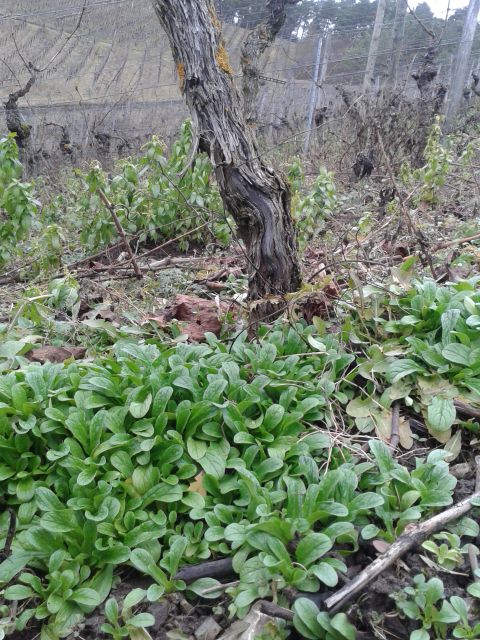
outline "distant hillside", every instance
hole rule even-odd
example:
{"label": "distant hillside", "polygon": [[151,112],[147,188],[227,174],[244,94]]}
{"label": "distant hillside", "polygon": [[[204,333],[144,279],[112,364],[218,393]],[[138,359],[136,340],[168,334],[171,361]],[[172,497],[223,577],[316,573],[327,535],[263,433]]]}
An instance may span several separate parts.
{"label": "distant hillside", "polygon": [[[61,53],[39,78],[23,102],[25,115],[33,125],[38,146],[44,148],[50,138],[58,138],[52,128],[44,129],[48,121],[68,126],[73,139],[85,147],[92,142],[88,129],[116,135],[121,139],[141,138],[157,132],[167,138],[187,114],[180,96],[176,74],[166,39],[161,30],[150,3],[130,0],[89,0],[80,27]],[[81,0],[38,0],[33,4],[28,0],[7,0],[3,5],[0,42],[0,90],[3,99],[29,76],[17,51],[39,68],[45,67],[75,28],[82,5]],[[264,58],[265,71],[275,78],[301,81],[293,89],[277,82],[266,82],[263,99],[270,120],[279,122],[296,109],[303,113],[310,89],[308,79],[312,70],[305,65],[305,59],[313,63],[315,42],[310,39],[300,43],[279,40]],[[230,24],[225,26],[224,31],[233,66],[238,69],[239,50],[246,31]]]}
{"label": "distant hillside", "polygon": [[[33,128],[34,147],[41,151],[59,149],[62,132],[56,125],[65,126],[72,141],[83,155],[97,157],[103,152],[107,155],[114,150],[136,148],[149,136],[156,132],[168,141],[187,113],[178,88],[178,81],[166,39],[148,0],[88,0],[80,27],[52,63],[49,63],[75,28],[83,5],[83,0],[3,0],[0,18],[0,78],[0,95],[3,100],[29,77],[19,54],[39,68],[48,67],[37,79],[29,94],[21,100],[22,112]],[[311,78],[321,33],[310,30],[301,40],[278,38],[263,58],[264,82],[259,100],[261,133],[291,132],[304,128],[312,91]],[[335,85],[353,88],[361,82],[371,27],[364,25],[338,28],[331,36],[321,89],[318,93],[318,106],[326,106],[332,113],[341,102]],[[231,22],[223,27],[233,67],[239,73],[238,64],[241,45],[247,31]],[[418,65],[427,39],[423,32],[423,45],[406,46],[402,69],[408,81],[412,62]],[[386,23],[382,36],[384,41],[378,63],[379,78],[388,66],[391,29],[391,23]],[[442,72],[448,80],[449,64],[444,64]],[[416,89],[410,78],[409,90],[414,96]],[[0,118],[0,129],[5,130],[4,121]]]}

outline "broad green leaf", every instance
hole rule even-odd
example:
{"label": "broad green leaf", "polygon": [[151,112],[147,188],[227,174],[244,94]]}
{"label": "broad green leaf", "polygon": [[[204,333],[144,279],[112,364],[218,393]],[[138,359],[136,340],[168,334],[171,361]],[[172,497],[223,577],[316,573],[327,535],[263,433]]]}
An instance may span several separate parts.
{"label": "broad green leaf", "polygon": [[276,404],[274,404],[269,407],[265,413],[262,424],[262,427],[268,431],[272,430],[280,424],[285,413],[285,410],[283,406]]}
{"label": "broad green leaf", "polygon": [[410,635],[410,640],[430,640],[430,636],[428,632],[424,629],[420,629],[413,631]]}
{"label": "broad green leaf", "polygon": [[452,334],[458,322],[460,315],[460,309],[450,309],[445,312],[441,315],[442,335],[442,342],[445,346],[452,342],[453,339]]}
{"label": "broad green leaf", "polygon": [[99,605],[101,601],[100,595],[94,590],[90,588],[82,587],[83,588],[76,589],[70,599],[81,605],[88,607],[95,607]]}
{"label": "broad green leaf", "polygon": [[152,577],[164,589],[168,583],[167,575],[157,566],[153,558],[149,552],[143,549],[138,548],[133,550],[130,557],[130,560],[133,566],[141,572]]}
{"label": "broad green leaf", "polygon": [[422,373],[426,370],[414,361],[410,359],[396,359],[389,365],[388,370],[388,375],[390,379],[393,384],[397,382],[401,379],[413,373]]}
{"label": "broad green leaf", "polygon": [[78,521],[74,511],[70,509],[64,509],[52,512],[46,512],[42,517],[40,521],[41,525],[50,532],[59,533],[66,533],[71,531],[75,531],[78,527]]}
{"label": "broad green leaf", "polygon": [[450,603],[459,616],[462,621],[468,619],[468,608],[466,603],[464,599],[458,596],[452,596],[450,599]]}
{"label": "broad green leaf", "polygon": [[21,352],[25,347],[25,343],[22,341],[7,340],[0,345],[0,358],[12,358]]}
{"label": "broad green leaf", "polygon": [[124,598],[123,605],[124,609],[130,609],[142,602],[146,596],[146,590],[139,588],[135,588],[128,593]]}
{"label": "broad green leaf", "polygon": [[376,537],[380,531],[380,530],[376,525],[370,524],[362,528],[361,533],[363,539],[368,540],[369,540]]}
{"label": "broad green leaf", "polygon": [[229,383],[222,377],[218,376],[211,382],[205,390],[203,394],[203,400],[211,402],[219,402],[221,396]]}
{"label": "broad green leaf", "polygon": [[113,623],[117,623],[119,613],[119,609],[117,601],[113,596],[105,604],[105,614],[108,620]]}
{"label": "broad green leaf", "polygon": [[310,345],[314,350],[315,352],[320,353],[326,353],[327,349],[324,343],[310,335],[307,338],[307,340]]}
{"label": "broad green leaf", "polygon": [[446,345],[442,350],[442,354],[448,361],[466,366],[469,366],[470,362],[470,349],[466,346],[462,344],[454,342]]}
{"label": "broad green leaf", "polygon": [[350,512],[359,511],[367,511],[375,508],[380,506],[384,504],[384,499],[381,495],[371,492],[366,492],[355,496],[348,506]]}
{"label": "broad green leaf", "polygon": [[331,539],[327,536],[321,533],[311,532],[298,543],[295,554],[298,562],[307,567],[314,562],[332,548],[333,544]]}
{"label": "broad green leaf", "polygon": [[453,400],[439,397],[434,397],[427,409],[427,419],[430,427],[436,431],[447,431],[454,423],[456,416],[456,412]]}
{"label": "broad green leaf", "polygon": [[447,624],[458,622],[460,618],[459,614],[454,608],[448,601],[443,601],[440,611],[436,614],[435,618],[440,622]]}
{"label": "broad green leaf", "polygon": [[206,441],[195,439],[191,437],[187,439],[187,450],[189,454],[193,460],[198,461],[205,456],[205,454],[207,451],[208,445]]}
{"label": "broad green leaf", "polygon": [[95,391],[104,395],[108,397],[115,398],[119,397],[120,393],[121,393],[117,385],[110,379],[103,376],[94,376],[86,380],[81,383],[80,388],[83,389]]}
{"label": "broad green leaf", "polygon": [[355,640],[356,636],[356,630],[354,626],[350,623],[345,613],[337,613],[334,617],[330,619],[330,624],[332,628],[340,635],[342,639],[349,640]]}
{"label": "broad green leaf", "polygon": [[328,586],[331,587],[335,586],[338,582],[338,577],[337,573],[334,568],[325,562],[322,562],[313,566],[308,570],[323,583]]}
{"label": "broad green leaf", "polygon": [[134,470],[134,465],[131,456],[127,452],[122,450],[114,452],[111,456],[110,461],[113,467],[121,473],[123,477],[127,478],[131,476]]}
{"label": "broad green leaf", "polygon": [[152,584],[147,590],[147,599],[151,602],[157,601],[162,598],[165,592],[165,586],[158,584]]}
{"label": "broad green leaf", "polygon": [[140,613],[128,618],[128,626],[142,628],[155,625],[155,620],[154,616],[149,613],[145,612],[144,613]]}
{"label": "broad green leaf", "polygon": [[173,394],[173,388],[169,386],[165,387],[162,387],[156,394],[153,400],[152,409],[152,415],[155,417],[164,412],[167,404]]}
{"label": "broad green leaf", "polygon": [[144,417],[148,412],[150,408],[152,401],[152,395],[147,388],[139,390],[134,396],[129,408],[129,412],[135,419],[139,419]]}
{"label": "broad green leaf", "polygon": [[[223,588],[222,583],[212,578],[201,578],[196,580],[187,586],[187,590],[192,592],[204,598],[210,598],[215,599],[219,597],[223,592]],[[215,590],[215,587],[219,587],[219,590]],[[209,593],[205,593],[206,590]]]}
{"label": "broad green leaf", "polygon": [[37,594],[28,586],[19,584],[15,584],[7,588],[4,595],[7,600],[22,600],[33,597]]}
{"label": "broad green leaf", "polygon": [[164,483],[160,483],[153,487],[146,492],[143,497],[143,505],[145,507],[156,501],[166,503],[179,502],[183,495],[183,489],[178,485],[171,485]]}
{"label": "broad green leaf", "polygon": [[22,478],[22,479],[18,481],[16,489],[17,496],[19,501],[23,503],[28,502],[34,497],[35,493],[35,486],[32,477]]}
{"label": "broad green leaf", "polygon": [[476,582],[467,586],[467,591],[468,593],[476,598],[480,598],[480,582]]}
{"label": "broad green leaf", "polygon": [[235,598],[235,605],[240,608],[243,607],[247,607],[258,598],[258,592],[257,588],[248,588],[239,592],[239,593]]}
{"label": "broad green leaf", "polygon": [[94,589],[100,598],[100,602],[104,602],[110,593],[112,587],[113,577],[113,565],[108,565],[99,572],[89,581],[90,587]]}
{"label": "broad green leaf", "polygon": [[375,404],[371,398],[367,398],[363,399],[360,396],[351,400],[347,405],[346,410],[347,414],[353,417],[358,418],[366,418],[370,416],[375,408]]}
{"label": "broad green leaf", "polygon": [[92,466],[80,472],[77,478],[77,484],[81,486],[86,486],[90,484],[94,479],[97,473],[97,468]]}
{"label": "broad green leaf", "polygon": [[306,598],[299,598],[295,600],[293,607],[294,614],[293,623],[295,627],[303,637],[307,638],[310,640],[319,640],[323,634],[322,626],[318,623],[317,618],[319,611],[316,605],[310,600]]}

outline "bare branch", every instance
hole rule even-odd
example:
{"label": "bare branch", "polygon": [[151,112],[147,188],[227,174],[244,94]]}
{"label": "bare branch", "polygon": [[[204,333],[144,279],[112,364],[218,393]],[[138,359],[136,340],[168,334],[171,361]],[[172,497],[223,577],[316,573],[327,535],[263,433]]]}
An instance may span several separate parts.
{"label": "bare branch", "polygon": [[429,29],[417,15],[413,9],[409,6],[408,0],[405,0],[407,5],[408,11],[417,22],[424,31],[428,35],[434,40],[436,39],[436,35],[434,31],[431,29]]}
{"label": "bare branch", "polygon": [[68,43],[74,36],[80,27],[82,22],[86,7],[87,3],[87,0],[84,0],[83,7],[76,25],[73,31],[69,34],[64,43],[60,48],[53,56],[47,64],[42,68],[38,68],[34,67],[33,70],[38,73],[44,72],[55,60],[62,52],[65,48]]}
{"label": "bare branch", "polygon": [[31,62],[26,60],[22,54],[17,44],[15,36],[13,29],[11,33],[11,34],[14,45],[18,55],[26,68],[31,75],[33,70],[35,70],[32,63]]}

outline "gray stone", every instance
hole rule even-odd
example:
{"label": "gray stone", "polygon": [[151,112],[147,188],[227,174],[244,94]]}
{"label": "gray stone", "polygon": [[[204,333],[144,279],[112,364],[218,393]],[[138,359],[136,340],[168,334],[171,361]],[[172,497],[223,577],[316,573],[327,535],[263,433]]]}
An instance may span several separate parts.
{"label": "gray stone", "polygon": [[210,617],[205,619],[195,632],[195,636],[196,640],[213,640],[221,633],[222,629],[218,623],[212,618]]}
{"label": "gray stone", "polygon": [[462,479],[468,476],[471,472],[471,466],[467,463],[459,463],[450,467],[450,473],[458,479]]}
{"label": "gray stone", "polygon": [[155,622],[151,630],[157,633],[163,628],[167,620],[169,612],[169,606],[167,602],[164,601],[162,602],[153,603],[149,606],[148,611],[155,618]]}

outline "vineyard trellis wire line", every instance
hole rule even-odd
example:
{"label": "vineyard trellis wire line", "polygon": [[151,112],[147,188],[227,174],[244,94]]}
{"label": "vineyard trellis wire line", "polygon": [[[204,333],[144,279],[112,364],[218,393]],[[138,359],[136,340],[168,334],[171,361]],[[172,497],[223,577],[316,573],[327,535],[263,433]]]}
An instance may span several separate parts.
{"label": "vineyard trellis wire line", "polygon": [[[311,68],[315,64],[314,60],[308,63],[273,69],[266,65],[264,71],[268,70],[270,74]],[[351,56],[328,60],[329,65],[355,60],[359,60],[368,58],[368,54],[359,56]],[[401,48],[401,53],[413,51],[419,51],[428,49],[428,45],[421,45],[423,46],[407,47]],[[137,90],[142,90],[158,88],[170,86],[176,86],[176,82],[153,85],[147,87],[138,87]],[[439,43],[438,48],[454,45],[458,45],[460,39]],[[387,55],[392,53],[394,49],[387,49],[379,52],[379,55]],[[351,74],[363,73],[363,70],[354,70]],[[4,89],[12,88],[18,85],[12,85],[7,87],[1,87]],[[99,99],[107,96],[98,96],[90,99]],[[153,56],[145,60],[154,60],[157,56]],[[170,56],[167,54],[164,60],[168,60]],[[83,74],[85,77],[94,71]],[[349,71],[342,75],[350,75]],[[240,74],[236,74],[235,77],[240,77]],[[475,39],[468,41],[472,43]],[[472,55],[478,54],[474,51]]]}

